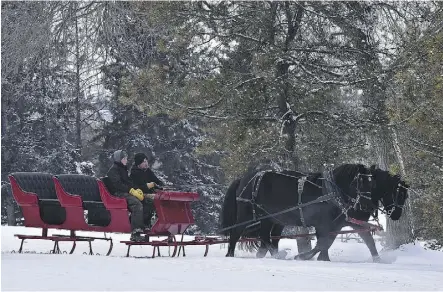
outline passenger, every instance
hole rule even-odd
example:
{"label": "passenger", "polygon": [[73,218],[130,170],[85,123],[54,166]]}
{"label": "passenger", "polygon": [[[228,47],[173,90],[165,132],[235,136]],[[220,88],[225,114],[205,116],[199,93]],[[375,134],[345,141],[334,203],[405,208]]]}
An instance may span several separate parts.
{"label": "passenger", "polygon": [[113,153],[113,166],[107,171],[107,176],[112,186],[108,189],[114,196],[125,198],[127,202],[128,208],[131,213],[131,228],[132,230],[130,240],[133,241],[143,241],[146,239],[141,235],[144,231],[144,217],[147,217],[151,209],[149,205],[149,200],[146,200],[142,190],[136,187],[128,176],[127,159],[127,152],[120,150],[118,150]]}
{"label": "passenger", "polygon": [[148,203],[146,205],[150,210],[145,212],[144,223],[150,227],[151,220],[155,209],[152,200],[152,196],[146,195],[154,193],[154,189],[160,189],[164,184],[153,172],[150,168],[147,157],[144,153],[137,153],[134,157],[134,163],[131,169],[130,173],[130,177],[135,186],[140,189],[145,193],[145,199]]}
{"label": "passenger", "polygon": [[153,193],[155,189],[165,185],[160,179],[159,180],[150,168],[147,157],[144,153],[137,153],[134,157],[134,164],[131,170],[130,178],[131,178],[133,182],[138,188],[142,189],[144,193]]}

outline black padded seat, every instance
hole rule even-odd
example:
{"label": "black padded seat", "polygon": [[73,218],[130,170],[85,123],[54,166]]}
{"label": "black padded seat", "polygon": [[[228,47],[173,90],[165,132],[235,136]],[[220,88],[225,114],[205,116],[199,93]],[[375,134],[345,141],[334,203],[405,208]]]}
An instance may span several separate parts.
{"label": "black padded seat", "polygon": [[101,199],[96,177],[78,174],[62,174],[56,176],[65,191],[70,194],[81,196],[83,203],[83,208],[88,211],[87,220],[88,220],[88,224],[102,226],[107,226],[111,221],[111,216],[109,211],[105,207]]}
{"label": "black padded seat", "polygon": [[19,172],[11,174],[15,179],[22,190],[26,192],[31,192],[37,194],[40,211],[40,216],[43,222],[54,225],[59,225],[65,222],[66,218],[66,212],[65,208],[61,207],[60,203],[57,197],[53,180],[53,175],[48,173],[34,172]]}
{"label": "black padded seat", "polygon": [[115,191],[111,182],[109,178],[110,177],[104,176],[106,177],[101,177],[100,179],[103,183],[107,189],[108,191],[111,195],[115,193]]}

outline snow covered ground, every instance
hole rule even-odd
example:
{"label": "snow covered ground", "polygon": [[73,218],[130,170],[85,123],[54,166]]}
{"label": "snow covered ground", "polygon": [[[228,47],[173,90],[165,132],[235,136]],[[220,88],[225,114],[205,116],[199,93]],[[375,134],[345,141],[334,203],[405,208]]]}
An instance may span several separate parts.
{"label": "snow covered ground", "polygon": [[[1,291],[20,290],[94,291],[111,290],[127,291],[132,290],[255,290],[337,290],[341,291],[358,290],[443,290],[443,252],[426,250],[419,244],[406,246],[399,250],[382,254],[384,263],[372,263],[368,249],[364,244],[351,241],[344,243],[337,239],[330,251],[331,262],[279,260],[268,257],[256,260],[255,255],[237,250],[235,258],[225,258],[226,247],[215,245],[211,246],[208,257],[203,258],[204,246],[187,247],[187,256],[178,258],[163,257],[154,259],[142,257],[151,255],[152,247],[132,247],[131,254],[136,258],[125,258],[126,247],[118,241],[130,238],[128,234],[110,234],[114,239],[114,248],[110,257],[103,256],[108,247],[106,242],[94,242],[94,252],[103,255],[99,256],[82,255],[87,249],[87,243],[79,243],[74,254],[41,254],[29,253],[19,254],[10,252],[18,249],[20,242],[13,234],[39,234],[39,229],[2,226],[1,231]],[[30,240],[25,242],[24,251],[48,252],[52,247],[52,242]],[[296,240],[281,240],[280,249],[291,248],[296,253]],[[61,250],[70,250],[70,243],[60,243]],[[168,248],[164,246],[161,250],[163,255],[168,256]],[[59,230],[50,230],[50,233],[67,233]],[[103,233],[88,233],[102,237]]]}

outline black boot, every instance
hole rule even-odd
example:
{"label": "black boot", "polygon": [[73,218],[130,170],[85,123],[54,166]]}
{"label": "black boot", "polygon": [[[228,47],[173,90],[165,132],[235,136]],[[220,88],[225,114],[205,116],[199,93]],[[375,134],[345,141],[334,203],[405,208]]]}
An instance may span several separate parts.
{"label": "black boot", "polygon": [[142,242],[145,241],[145,237],[140,234],[144,231],[143,230],[136,228],[138,229],[134,229],[131,234],[130,241],[138,242]]}

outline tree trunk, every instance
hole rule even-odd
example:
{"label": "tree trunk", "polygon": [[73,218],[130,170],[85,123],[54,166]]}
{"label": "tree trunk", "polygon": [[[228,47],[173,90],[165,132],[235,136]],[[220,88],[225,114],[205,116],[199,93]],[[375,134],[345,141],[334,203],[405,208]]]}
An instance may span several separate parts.
{"label": "tree trunk", "polygon": [[[387,89],[387,81],[391,78],[385,77],[384,79],[380,78],[372,79],[364,84],[364,90],[367,101],[375,111],[374,112],[376,123],[379,125],[380,133],[375,133],[374,141],[377,148],[377,155],[380,169],[385,170],[389,170],[389,150],[391,146],[392,137],[387,126],[389,120],[385,104],[387,96],[386,87]],[[345,18],[339,15],[331,15],[331,19],[345,31],[355,38],[355,46],[363,52],[367,52],[366,54],[362,54],[357,63],[361,68],[362,72],[369,77],[373,77],[374,72],[381,72],[383,67],[377,53],[377,49],[368,39],[367,34],[372,32],[366,32],[355,26],[351,26]],[[400,242],[407,242],[410,237],[409,224],[406,224],[404,220],[408,221],[410,207],[405,206],[404,213],[399,221],[394,222],[389,218],[387,218],[387,237],[388,245],[394,247],[398,247]],[[396,146],[394,144],[397,160],[403,164],[398,145],[398,141]],[[364,9],[364,7],[359,8],[355,6],[356,9]],[[323,13],[329,13],[327,10]]]}
{"label": "tree trunk", "polygon": [[47,65],[49,63],[42,59],[41,64],[41,83],[42,101],[41,101],[44,106],[43,107],[43,116],[45,128],[44,131],[45,135],[45,139],[46,149],[49,149],[51,140],[50,138],[51,124],[48,111],[48,107],[46,105],[49,98],[48,97],[48,93],[46,85],[46,74],[48,70],[49,72]]}
{"label": "tree trunk", "polygon": [[80,156],[81,156],[82,145],[81,140],[81,117],[80,98],[81,92],[80,77],[81,59],[79,48],[80,44],[79,43],[79,34],[78,19],[75,15],[75,38],[76,72],[76,94],[75,101],[76,119],[75,117],[76,123],[76,144],[77,150]]}
{"label": "tree trunk", "polygon": [[388,171],[389,167],[389,143],[388,136],[385,129],[382,129],[378,136],[375,138],[376,144],[376,151],[378,159],[378,164],[380,169],[387,171]]}
{"label": "tree trunk", "polygon": [[402,178],[406,178],[406,173],[403,156],[399,144],[397,133],[395,128],[391,128],[391,132],[393,145],[395,153],[395,155],[399,164],[400,172]]}
{"label": "tree trunk", "polygon": [[[278,103],[280,112],[283,118],[281,122],[284,124],[283,133],[286,134],[285,143],[286,158],[290,164],[292,169],[298,169],[298,158],[295,150],[296,146],[295,140],[296,122],[293,120],[294,114],[288,102],[291,94],[290,91],[290,85],[288,81],[289,65],[286,61],[281,61],[277,63],[276,70],[276,79],[280,81],[280,93]],[[302,2],[297,10],[293,14],[289,2],[284,2],[284,8],[288,23],[287,34],[285,40],[285,45],[283,49],[284,54],[288,52],[290,45],[294,40],[297,33],[300,27],[301,20],[304,12],[304,5]],[[300,237],[296,239],[297,241],[297,247],[299,253],[310,251],[312,247],[310,238],[306,237]],[[302,227],[296,227],[296,234],[302,234],[309,233],[309,229]],[[271,6],[271,14],[275,19],[275,13],[273,9],[277,7]],[[272,21],[271,25],[275,25]],[[275,41],[273,37],[271,41]],[[271,17],[273,22],[275,20]]]}
{"label": "tree trunk", "polygon": [[[4,90],[4,86],[2,83],[1,111],[1,139],[2,145],[1,152],[2,166],[2,172],[8,172],[10,167],[12,163],[11,159],[13,155],[12,154],[10,148],[8,144],[10,144],[9,130],[8,110],[9,92]],[[4,179],[3,174],[1,179]]]}
{"label": "tree trunk", "polygon": [[16,221],[15,207],[13,201],[12,203],[12,199],[8,199],[8,202],[6,207],[7,221],[8,225],[11,226],[16,226],[17,222]]}
{"label": "tree trunk", "polygon": [[[410,196],[406,201],[403,211],[402,215],[399,220],[395,221],[391,220],[387,217],[387,230],[386,247],[389,249],[396,249],[402,245],[409,243],[414,241],[414,235],[412,222],[411,217],[411,213]],[[396,159],[399,165],[401,175],[403,179],[406,177],[406,173],[403,158],[399,144],[396,130],[392,127],[391,132],[392,140]],[[411,195],[409,192],[409,196]]]}
{"label": "tree trunk", "polygon": [[7,223],[10,226],[16,226],[16,216],[13,196],[12,195],[11,185],[9,183],[5,184],[1,187],[2,196],[6,197],[5,198],[6,209]]}

